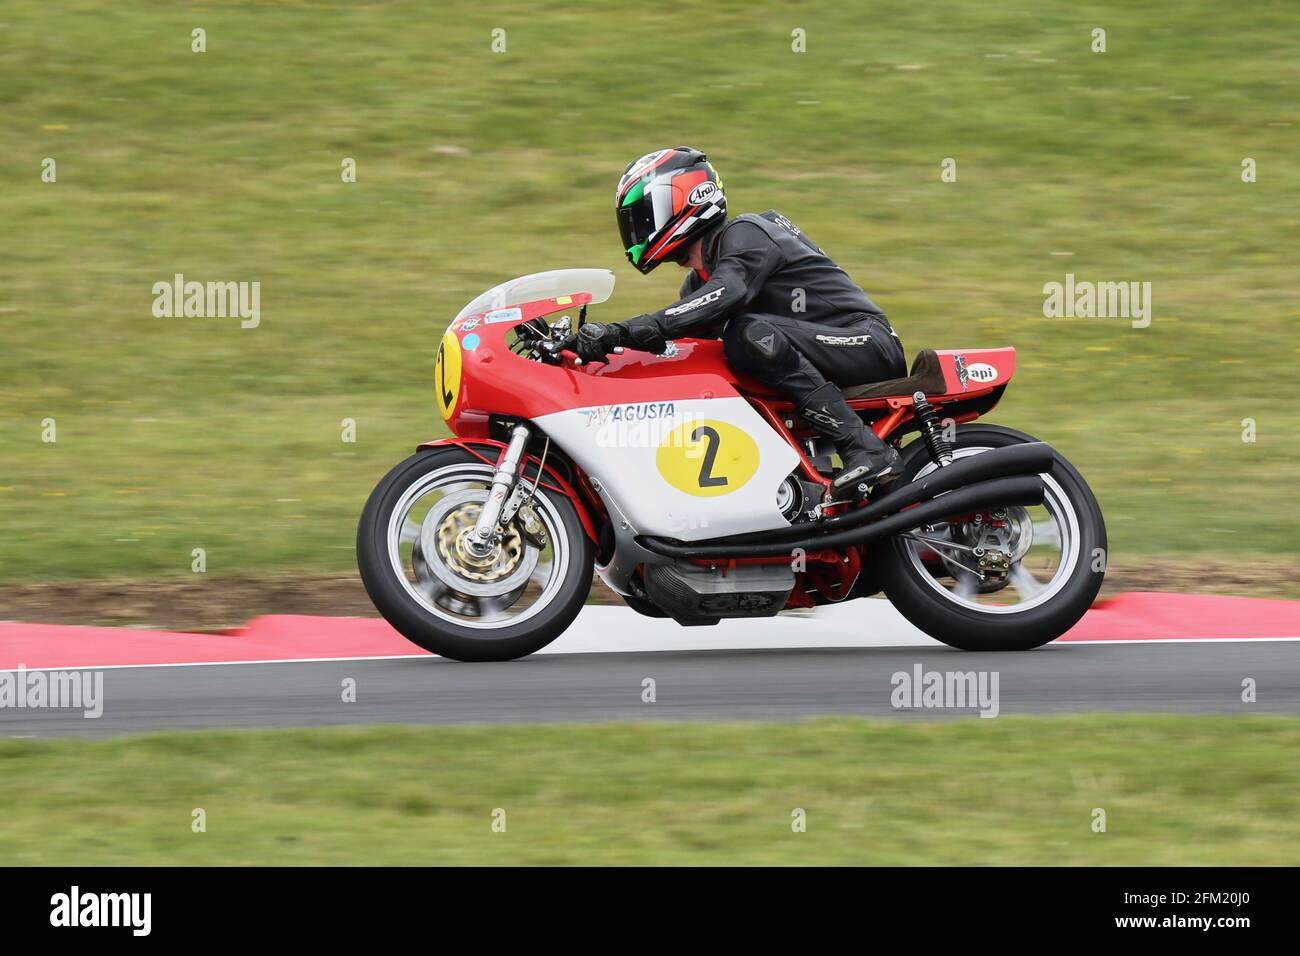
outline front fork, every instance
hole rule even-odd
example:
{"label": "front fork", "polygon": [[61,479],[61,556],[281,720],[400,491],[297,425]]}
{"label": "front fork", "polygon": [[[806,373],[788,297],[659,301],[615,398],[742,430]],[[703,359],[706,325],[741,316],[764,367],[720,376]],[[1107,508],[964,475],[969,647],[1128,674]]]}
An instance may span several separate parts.
{"label": "front fork", "polygon": [[[520,474],[520,463],[531,435],[530,429],[521,423],[514,426],[510,440],[497,465],[492,481],[492,485],[473,530],[466,542],[466,549],[477,557],[484,557],[494,549],[497,529],[503,518],[508,521],[512,518],[522,502],[518,495],[511,496],[511,492],[518,482]],[[508,514],[504,514],[508,500],[511,507]]]}

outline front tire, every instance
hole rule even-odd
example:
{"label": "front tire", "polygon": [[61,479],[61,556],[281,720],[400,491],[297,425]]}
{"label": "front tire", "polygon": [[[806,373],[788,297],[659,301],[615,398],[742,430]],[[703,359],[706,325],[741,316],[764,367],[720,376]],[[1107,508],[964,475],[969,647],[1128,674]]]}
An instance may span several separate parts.
{"label": "front tire", "polygon": [[[1090,489],[1076,469],[1058,453],[1051,470],[1043,476],[1048,495],[1042,510],[1051,519],[1060,556],[1059,564],[1048,572],[1026,569],[1040,522],[1032,519],[1027,509],[1009,509],[1004,515],[1008,530],[1007,556],[1017,550],[1009,535],[1024,533],[1021,526],[1027,524],[1030,544],[1000,582],[964,572],[965,564],[973,564],[970,531],[975,522],[940,522],[891,539],[883,545],[880,558],[886,596],[910,622],[934,638],[959,649],[978,651],[1025,650],[1044,645],[1068,631],[1090,607],[1103,582],[1108,542],[1101,511]],[[952,448],[958,457],[1037,439],[1016,430],[991,425],[959,426]],[[911,481],[934,466],[923,441],[915,441],[905,449],[904,481]],[[981,548],[985,538],[974,541]]]}
{"label": "front tire", "polygon": [[564,495],[538,487],[532,508],[545,534],[524,534],[517,516],[494,557],[480,565],[470,565],[456,548],[457,536],[477,514],[478,502],[485,500],[495,469],[459,447],[448,445],[419,452],[394,467],[373,490],[360,518],[357,537],[358,568],[367,593],[382,616],[410,641],[433,653],[459,661],[505,661],[534,653],[561,635],[577,616],[590,590],[595,548],[584,532],[573,504]]}

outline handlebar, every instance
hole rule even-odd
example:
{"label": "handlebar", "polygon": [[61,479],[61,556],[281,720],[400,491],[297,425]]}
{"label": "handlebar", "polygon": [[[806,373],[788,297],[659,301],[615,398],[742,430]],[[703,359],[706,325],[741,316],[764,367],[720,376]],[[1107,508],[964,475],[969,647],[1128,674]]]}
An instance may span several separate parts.
{"label": "handlebar", "polygon": [[[558,340],[547,340],[539,343],[542,350],[551,357],[558,360],[563,352],[572,352],[572,347],[577,341],[577,333],[568,333]],[[577,366],[585,365],[584,361],[575,354],[572,362]],[[624,350],[623,346],[617,346],[612,349],[612,354],[623,354]]]}

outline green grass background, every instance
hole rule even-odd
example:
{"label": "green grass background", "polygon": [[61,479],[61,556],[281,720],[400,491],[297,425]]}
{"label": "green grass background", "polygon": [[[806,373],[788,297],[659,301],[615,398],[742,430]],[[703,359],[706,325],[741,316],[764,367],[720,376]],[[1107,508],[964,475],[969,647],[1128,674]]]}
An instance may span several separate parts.
{"label": "green grass background", "polygon": [[[0,579],[187,573],[192,547],[206,548],[209,572],[351,567],[354,522],[371,484],[419,441],[442,433],[430,383],[434,348],[449,318],[478,291],[514,274],[572,265],[612,267],[622,283],[604,318],[617,319],[672,300],[678,278],[670,267],[644,280],[622,260],[612,216],[612,187],[626,162],[659,144],[705,147],[722,174],[735,212],[777,207],[801,225],[887,309],[908,348],[1016,345],[1020,372],[994,418],[1058,444],[1097,488],[1116,554],[1297,553],[1293,513],[1296,478],[1297,240],[1300,8],[1293,2],[1014,3],[758,3],[729,0],[686,6],[526,2],[211,3],[6,1],[0,13],[0,519]],[[1154,283],[1155,322],[1143,331],[1122,320],[1043,319],[1041,287],[1070,271],[1082,279]],[[243,331],[233,319],[154,319],[151,286],[179,271],[191,279],[261,281],[262,327]],[[942,158],[958,159],[958,182],[940,183]],[[358,161],[358,183],[339,181],[344,157]],[[1242,158],[1258,161],[1258,183],[1240,181]],[[206,29],[208,53],[190,52],[192,28]],[[1095,26],[1107,29],[1108,52],[1089,52]],[[44,417],[57,420],[57,444],[39,441]],[[43,158],[57,160],[58,183],[40,182]],[[340,441],[341,419],[358,421],[357,443]],[[506,30],[507,53],[490,52],[491,30]],[[792,29],[807,31],[807,53],[791,53]],[[1240,440],[1244,417],[1257,420],[1258,442]]]}
{"label": "green grass background", "polygon": [[[912,723],[831,719],[789,724],[669,724],[455,728],[441,727],[198,732],[98,741],[0,740],[0,858],[13,865],[469,864],[1296,865],[1300,839],[1299,721],[1287,718],[1099,717],[966,719]],[[206,811],[206,833],[191,831],[195,807]],[[794,809],[806,811],[806,832],[791,831]],[[1094,808],[1106,811],[1106,833],[1093,832]],[[505,811],[505,833],[490,828],[497,808]]]}

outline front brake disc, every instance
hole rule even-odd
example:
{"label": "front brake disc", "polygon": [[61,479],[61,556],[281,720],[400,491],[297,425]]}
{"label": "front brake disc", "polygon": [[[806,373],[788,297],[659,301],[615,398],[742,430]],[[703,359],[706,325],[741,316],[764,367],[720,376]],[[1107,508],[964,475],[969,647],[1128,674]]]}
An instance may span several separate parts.
{"label": "front brake disc", "polygon": [[523,591],[538,562],[540,550],[526,545],[514,522],[485,557],[476,556],[465,548],[465,540],[472,533],[487,493],[486,489],[468,488],[446,495],[432,506],[422,522],[420,533],[421,550],[430,571],[449,589],[471,597],[499,598]]}

